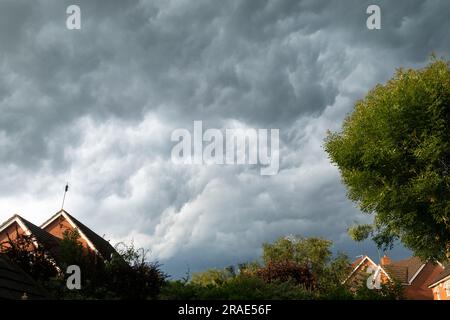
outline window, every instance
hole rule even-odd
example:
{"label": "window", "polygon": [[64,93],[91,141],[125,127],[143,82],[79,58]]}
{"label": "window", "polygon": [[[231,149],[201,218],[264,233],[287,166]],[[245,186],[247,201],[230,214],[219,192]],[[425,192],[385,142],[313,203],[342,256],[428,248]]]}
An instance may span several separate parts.
{"label": "window", "polygon": [[445,288],[447,297],[450,297],[450,280],[447,280],[445,283]]}

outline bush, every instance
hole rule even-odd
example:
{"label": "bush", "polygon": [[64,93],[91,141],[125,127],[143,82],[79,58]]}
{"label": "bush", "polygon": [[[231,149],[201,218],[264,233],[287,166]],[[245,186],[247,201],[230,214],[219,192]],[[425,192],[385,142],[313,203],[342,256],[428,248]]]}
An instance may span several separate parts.
{"label": "bush", "polygon": [[301,285],[310,290],[316,287],[316,281],[312,273],[308,267],[302,264],[292,261],[284,260],[286,261],[270,261],[263,267],[259,269],[256,273],[256,275],[266,282],[270,283],[275,281],[284,282],[291,281],[297,285]]}
{"label": "bush", "polygon": [[162,289],[160,298],[166,300],[202,300],[206,299],[213,300],[306,300],[313,299],[314,295],[302,286],[295,283],[290,280],[285,282],[277,281],[267,282],[258,277],[254,277],[242,275],[239,275],[226,281],[219,285],[212,285],[210,284],[205,286],[190,282],[176,281],[169,281]]}
{"label": "bush", "polygon": [[197,284],[202,286],[211,285],[220,285],[222,284],[231,278],[235,276],[234,272],[231,272],[227,269],[226,269],[221,270],[213,269],[206,270],[208,271],[193,274],[191,282],[194,284]]}
{"label": "bush", "polygon": [[368,289],[364,282],[357,290],[354,296],[354,300],[399,300],[403,298],[403,287],[400,282],[395,281],[380,285],[382,286],[380,290],[372,289]]}

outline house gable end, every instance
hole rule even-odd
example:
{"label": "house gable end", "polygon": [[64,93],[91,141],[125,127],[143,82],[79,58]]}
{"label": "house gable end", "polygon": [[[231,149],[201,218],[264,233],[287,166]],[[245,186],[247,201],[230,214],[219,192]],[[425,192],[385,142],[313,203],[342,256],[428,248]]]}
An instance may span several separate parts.
{"label": "house gable end", "polygon": [[90,240],[83,232],[66,213],[62,210],[56,214],[44,223],[41,227],[43,229],[49,233],[60,239],[63,239],[65,232],[72,232],[76,230],[80,236],[80,241],[83,246],[84,247],[94,251],[94,252],[98,253],[98,251],[94,245]]}

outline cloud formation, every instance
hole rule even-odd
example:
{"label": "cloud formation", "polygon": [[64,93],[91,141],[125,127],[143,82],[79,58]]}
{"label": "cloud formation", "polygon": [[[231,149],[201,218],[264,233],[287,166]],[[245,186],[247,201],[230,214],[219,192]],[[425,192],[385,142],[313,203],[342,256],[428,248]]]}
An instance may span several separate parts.
{"label": "cloud formation", "polygon": [[[72,185],[66,209],[114,242],[133,238],[137,244],[151,248],[153,257],[161,260],[172,274],[181,275],[188,265],[193,270],[245,261],[259,257],[261,243],[286,234],[327,237],[335,241],[337,249],[347,250],[351,255],[370,247],[357,247],[346,235],[346,228],[355,221],[370,221],[347,200],[337,169],[330,164],[321,146],[327,129],[337,130],[355,102],[376,84],[387,80],[397,67],[417,67],[425,65],[431,51],[448,58],[450,49],[449,21],[450,3],[446,1],[377,1],[382,10],[382,30],[370,31],[365,28],[367,1],[348,0],[332,1],[315,0],[213,1],[162,0],[156,1],[79,1],[82,14],[82,30],[70,31],[65,28],[65,9],[71,2],[5,0],[0,3],[0,218],[4,220],[17,211],[38,224],[58,209],[65,180]],[[264,178],[252,166],[178,166],[170,161],[170,134],[177,127],[191,130],[194,120],[202,120],[205,126],[222,129],[232,126],[280,129],[280,174]]]}

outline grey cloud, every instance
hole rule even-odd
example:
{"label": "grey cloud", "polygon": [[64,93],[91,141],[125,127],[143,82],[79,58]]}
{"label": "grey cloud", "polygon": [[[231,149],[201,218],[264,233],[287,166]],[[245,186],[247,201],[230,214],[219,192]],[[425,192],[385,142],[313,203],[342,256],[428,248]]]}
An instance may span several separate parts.
{"label": "grey cloud", "polygon": [[[343,0],[243,1],[79,1],[82,11],[82,31],[65,30],[65,8],[72,2],[37,1],[32,4],[18,0],[0,2],[0,201],[1,215],[21,209],[38,220],[58,209],[60,185],[70,179],[72,186],[67,209],[113,241],[133,238],[141,244],[147,246],[177,274],[184,271],[186,263],[195,269],[255,258],[259,253],[261,243],[288,233],[326,236],[336,241],[336,248],[356,252],[344,230],[355,221],[369,221],[347,199],[336,168],[331,167],[321,146],[326,130],[336,130],[354,103],[376,84],[389,78],[397,66],[423,66],[430,52],[448,56],[450,50],[448,13],[450,9],[449,1],[376,1],[382,7],[382,30],[373,32],[365,29],[366,9],[372,1]],[[253,167],[176,167],[170,161],[170,131],[178,127],[192,129],[192,120],[203,120],[206,127],[224,128],[233,120],[244,126],[281,129],[281,172],[273,178],[261,177]]]}

